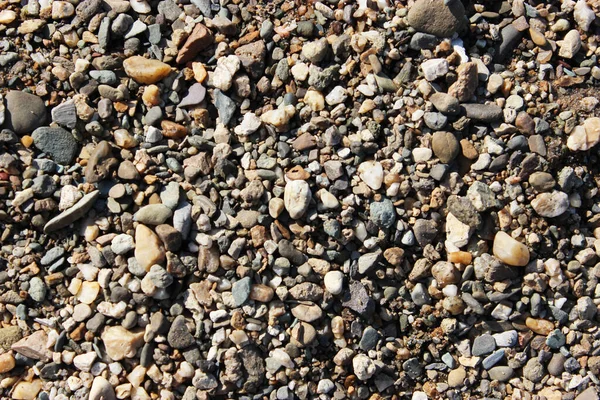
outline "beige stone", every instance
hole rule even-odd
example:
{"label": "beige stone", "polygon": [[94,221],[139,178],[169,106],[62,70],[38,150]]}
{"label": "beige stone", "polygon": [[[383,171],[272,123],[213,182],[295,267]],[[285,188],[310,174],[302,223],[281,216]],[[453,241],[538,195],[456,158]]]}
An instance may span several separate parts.
{"label": "beige stone", "polygon": [[134,56],[127,59],[123,62],[123,66],[126,73],[129,76],[139,83],[146,84],[152,84],[161,80],[170,74],[171,68],[169,65],[157,60],[147,59],[141,56]]}
{"label": "beige stone", "polygon": [[513,266],[524,266],[529,263],[530,255],[529,250],[526,245],[519,242],[506,233],[501,231],[499,231],[494,238],[493,251],[494,256],[506,264]]}
{"label": "beige stone", "polygon": [[101,337],[106,349],[107,354],[112,360],[117,361],[127,358],[131,358],[135,356],[137,349],[143,344],[144,330],[132,331],[128,330],[119,325],[106,327],[102,333]]}
{"label": "beige stone", "polygon": [[152,265],[162,263],[165,258],[165,251],[158,236],[149,228],[141,224],[136,227],[135,238],[136,246],[134,254],[137,261],[140,265],[148,271]]}

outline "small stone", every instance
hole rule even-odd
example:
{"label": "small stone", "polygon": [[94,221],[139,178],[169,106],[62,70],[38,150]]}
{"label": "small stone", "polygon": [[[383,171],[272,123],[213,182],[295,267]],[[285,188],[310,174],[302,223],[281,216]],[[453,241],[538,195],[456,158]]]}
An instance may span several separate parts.
{"label": "small stone", "polygon": [[328,50],[328,44],[325,39],[321,39],[315,41],[306,43],[302,47],[302,55],[312,63],[317,64],[324,60],[327,54]]}
{"label": "small stone", "polygon": [[232,287],[232,291],[234,302],[234,307],[239,307],[245,303],[249,299],[251,291],[252,283],[251,278],[245,277],[235,282]]}
{"label": "small stone", "polygon": [[135,257],[140,266],[147,271],[149,270],[152,265],[161,263],[165,258],[165,251],[158,236],[150,229],[142,224],[138,224],[135,234],[135,240],[136,244],[135,253]]}
{"label": "small stone", "polygon": [[151,204],[141,208],[136,212],[134,216],[134,220],[143,224],[148,225],[159,225],[165,223],[173,214],[171,209],[163,204]]}
{"label": "small stone", "polygon": [[256,132],[260,128],[262,123],[260,118],[253,113],[246,113],[240,125],[235,127],[234,132],[238,135],[244,137],[248,136]]}
{"label": "small stone", "polygon": [[175,318],[168,332],[167,339],[170,346],[176,349],[183,349],[192,345],[196,343],[195,339],[188,329],[184,316],[180,315]]}
{"label": "small stone", "polygon": [[117,400],[114,390],[112,386],[104,377],[100,376],[96,376],[93,381],[89,394],[89,400]]}
{"label": "small stone", "polygon": [[133,78],[136,82],[144,84],[153,84],[163,79],[171,73],[171,68],[169,65],[157,60],[149,59],[139,56],[134,56],[123,61],[123,67],[127,75]]}
{"label": "small stone", "polygon": [[36,360],[40,360],[47,363],[51,358],[51,353],[46,346],[47,346],[48,335],[43,331],[39,330],[11,345],[11,349],[24,356]]}
{"label": "small stone", "polygon": [[384,199],[383,201],[377,202],[372,202],[370,205],[370,212],[369,217],[372,222],[381,228],[388,229],[392,227],[396,221],[396,211],[392,201],[388,199]]}
{"label": "small stone", "polygon": [[527,363],[523,369],[523,376],[527,379],[535,383],[539,382],[545,376],[546,372],[544,365],[536,358],[531,358]]}
{"label": "small stone", "polygon": [[43,386],[43,382],[39,379],[36,379],[30,382],[22,380],[16,384],[11,392],[11,399],[18,400],[32,400],[36,399]]}
{"label": "small stone", "polygon": [[430,59],[422,63],[421,66],[425,79],[429,81],[433,81],[439,78],[444,76],[448,73],[449,69],[448,63],[446,59],[439,58],[437,59]]}
{"label": "small stone", "polygon": [[505,232],[499,231],[494,238],[493,249],[494,256],[506,264],[513,266],[526,266],[529,262],[530,256],[529,249],[523,244],[514,239]]}
{"label": "small stone", "polygon": [[542,193],[537,195],[536,198],[531,201],[531,205],[538,215],[545,217],[552,218],[557,217],[565,213],[568,209],[570,205],[569,198],[566,193],[558,191],[554,191],[550,193]]}
{"label": "small stone", "polygon": [[8,372],[15,368],[16,364],[14,356],[10,353],[5,353],[1,355],[0,356],[0,373],[3,374]]}
{"label": "small stone", "polygon": [[588,32],[589,29],[596,16],[594,12],[587,4],[586,0],[578,0],[574,7],[573,17],[583,32]]}
{"label": "small stone", "polygon": [[71,133],[62,128],[40,127],[35,130],[32,135],[35,147],[39,150],[47,154],[56,162],[64,165],[68,165],[74,160],[78,153],[79,145]]}
{"label": "small stone", "polygon": [[16,19],[17,15],[14,11],[6,9],[0,11],[0,24],[2,24],[6,25],[10,24]]}
{"label": "small stone", "polygon": [[287,183],[285,188],[284,197],[284,202],[285,208],[293,219],[298,219],[304,216],[309,207],[312,196],[309,184],[302,180],[295,180]]}
{"label": "small stone", "polygon": [[4,96],[6,101],[5,127],[20,135],[21,134],[32,132],[37,128],[45,123],[46,119],[46,107],[43,100],[39,97],[29,93],[18,91],[10,91]]}
{"label": "small stone", "polygon": [[506,382],[511,379],[514,374],[514,370],[512,368],[505,366],[498,366],[490,369],[488,372],[489,375],[492,380],[496,380],[502,382]]}
{"label": "small stone", "polygon": [[475,338],[472,348],[472,355],[477,356],[486,355],[492,353],[496,347],[496,343],[495,338],[488,334],[484,334]]}
{"label": "small stone", "polygon": [[503,119],[503,113],[502,108],[495,104],[477,104],[471,103],[469,104],[462,104],[461,106],[464,110],[467,117],[480,121],[489,123],[501,120]]}
{"label": "small stone", "polygon": [[567,141],[567,147],[573,151],[585,151],[590,149],[600,142],[600,118],[596,117],[592,117],[585,120],[583,125],[576,126],[571,133]]}
{"label": "small stone", "polygon": [[176,60],[177,63],[184,64],[192,60],[200,52],[205,49],[213,43],[214,39],[213,35],[207,27],[200,23],[196,23],[195,27],[185,43],[179,51]]}
{"label": "small stone", "polygon": [[460,146],[458,141],[456,137],[453,133],[449,132],[442,131],[438,131],[433,134],[431,147],[434,153],[439,159],[443,163],[448,163],[455,159],[458,155],[460,151]]}
{"label": "small stone", "polygon": [[569,59],[573,58],[581,48],[582,44],[580,35],[577,30],[573,29],[566,34],[562,42],[559,42],[559,46],[560,46],[558,54],[561,57]]}
{"label": "small stone", "polygon": [[45,298],[47,291],[46,287],[42,279],[38,277],[34,277],[29,281],[30,287],[28,291],[29,295],[34,301],[39,302],[43,302]]}
{"label": "small stone", "polygon": [[371,189],[375,190],[379,190],[382,186],[384,175],[383,169],[380,163],[376,161],[365,161],[359,165],[358,170],[359,176],[363,182],[368,185]]}
{"label": "small stone", "polygon": [[375,374],[376,368],[374,363],[367,355],[361,354],[357,354],[352,361],[353,369],[354,373],[359,380],[365,381],[371,378]]}
{"label": "small stone", "polygon": [[341,293],[343,289],[344,279],[344,274],[340,271],[329,271],[324,277],[324,285],[328,292],[334,295],[337,295]]}
{"label": "small stone", "polygon": [[432,34],[439,37],[450,37],[456,32],[461,31],[465,25],[465,10],[463,5],[460,1],[430,0],[417,0],[409,10],[407,17],[408,24],[417,31]]}
{"label": "small stone", "polygon": [[541,335],[546,336],[555,329],[554,325],[552,322],[542,319],[536,319],[528,317],[525,322],[527,327],[537,334]]}
{"label": "small stone", "polygon": [[469,101],[473,95],[474,95],[478,85],[478,71],[477,64],[473,62],[468,62],[459,66],[456,71],[458,75],[456,82],[451,85],[448,89],[448,94],[456,98],[461,102]]}
{"label": "small stone", "polygon": [[452,387],[459,387],[463,385],[464,381],[466,378],[467,374],[464,368],[460,367],[449,372],[447,381],[449,386]]}

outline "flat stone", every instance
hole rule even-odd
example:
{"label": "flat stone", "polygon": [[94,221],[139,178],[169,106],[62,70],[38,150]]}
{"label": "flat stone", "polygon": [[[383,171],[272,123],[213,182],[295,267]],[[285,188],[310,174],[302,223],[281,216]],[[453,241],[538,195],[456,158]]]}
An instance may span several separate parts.
{"label": "flat stone", "polygon": [[163,204],[151,204],[145,206],[141,208],[136,212],[134,216],[134,220],[143,224],[148,225],[159,225],[164,223],[171,217],[173,213],[170,208]]}
{"label": "flat stone", "polygon": [[566,193],[558,191],[554,191],[550,193],[542,193],[537,195],[536,198],[531,201],[531,205],[536,212],[538,214],[544,217],[551,218],[557,217],[565,213],[568,209],[570,205],[569,199]]}
{"label": "flat stone", "polygon": [[447,2],[443,0],[417,0],[409,10],[407,17],[409,25],[417,31],[431,34],[440,37],[450,37],[456,32],[461,31],[465,26],[466,22],[465,11],[464,7],[460,1],[455,1]]}
{"label": "flat stone", "polygon": [[143,344],[144,330],[134,331],[130,331],[119,325],[104,328],[101,337],[107,354],[112,360],[117,361],[123,360],[125,358],[132,358],[136,355],[137,349]]}
{"label": "flat stone", "polygon": [[96,200],[99,196],[100,192],[96,190],[87,194],[76,204],[72,207],[66,210],[46,223],[44,227],[44,232],[49,233],[63,228],[83,217],[93,206]]}
{"label": "flat stone", "polygon": [[194,59],[198,53],[205,49],[213,43],[214,38],[210,30],[204,25],[200,23],[197,23],[192,32],[178,53],[176,60],[177,63],[184,64]]}
{"label": "flat stone", "polygon": [[35,147],[39,150],[47,154],[51,159],[59,164],[68,165],[74,160],[78,153],[79,145],[71,133],[62,128],[40,127],[35,130],[32,134]]}
{"label": "flat stone", "polygon": [[157,82],[168,76],[171,72],[171,68],[169,65],[157,60],[145,58],[141,56],[134,56],[123,61],[123,67],[127,75],[134,79],[136,82],[144,84],[152,84]]}
{"label": "flat stone", "polygon": [[136,244],[135,253],[135,257],[140,266],[148,271],[152,265],[161,263],[165,258],[165,252],[159,237],[149,228],[141,224],[138,224],[135,234],[135,240]]}
{"label": "flat stone", "polygon": [[40,360],[44,362],[47,362],[51,360],[51,354],[50,350],[46,348],[48,337],[45,331],[39,330],[11,345],[11,349],[24,356],[36,360]]}

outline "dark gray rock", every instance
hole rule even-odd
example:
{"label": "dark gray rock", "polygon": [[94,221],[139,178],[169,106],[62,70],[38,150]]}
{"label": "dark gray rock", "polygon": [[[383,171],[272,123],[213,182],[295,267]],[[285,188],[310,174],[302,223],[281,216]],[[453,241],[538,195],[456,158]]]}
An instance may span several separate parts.
{"label": "dark gray rock", "polygon": [[235,112],[237,108],[237,104],[230,98],[217,89],[214,90],[215,103],[220,121],[227,126],[232,119]]}
{"label": "dark gray rock", "polygon": [[62,128],[40,127],[35,130],[32,135],[35,147],[39,150],[49,155],[51,159],[59,164],[68,165],[72,162],[77,155],[79,146],[72,134]]}
{"label": "dark gray rock", "polygon": [[176,349],[182,349],[190,346],[195,343],[195,339],[189,331],[185,321],[185,317],[180,315],[175,318],[175,319],[171,325],[167,337],[168,342],[170,346]]}
{"label": "dark gray rock", "polygon": [[388,199],[384,199],[383,201],[377,202],[372,202],[370,205],[370,218],[373,223],[380,227],[385,228],[391,228],[394,224],[396,220],[396,211],[392,202]]}
{"label": "dark gray rock", "polygon": [[461,106],[465,113],[468,118],[474,119],[479,121],[491,123],[492,122],[498,121],[503,119],[503,112],[501,107],[495,104],[479,104],[471,103],[469,104],[462,104]]}
{"label": "dark gray rock", "polygon": [[496,49],[495,61],[500,62],[505,60],[512,52],[515,47],[520,41],[523,33],[516,29],[514,25],[509,24],[501,30],[501,40]]}
{"label": "dark gray rock", "polygon": [[362,283],[355,281],[350,284],[347,291],[344,294],[342,301],[342,306],[349,308],[353,311],[366,318],[370,318],[375,309],[375,304],[372,298],[370,297]]}

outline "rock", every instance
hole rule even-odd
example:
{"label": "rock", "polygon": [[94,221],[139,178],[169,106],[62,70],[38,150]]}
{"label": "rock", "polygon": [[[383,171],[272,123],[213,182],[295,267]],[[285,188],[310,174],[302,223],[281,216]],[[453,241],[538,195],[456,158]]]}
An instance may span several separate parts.
{"label": "rock", "polygon": [[256,132],[260,128],[262,123],[260,118],[253,113],[245,113],[241,124],[235,127],[234,132],[238,135],[244,137],[248,136]]}
{"label": "rock", "polygon": [[415,238],[421,247],[425,247],[425,246],[433,241],[437,235],[438,231],[437,225],[434,221],[422,219],[418,219],[415,223],[413,230]]}
{"label": "rock", "polygon": [[173,214],[170,208],[163,204],[151,204],[145,206],[141,208],[136,212],[134,216],[134,220],[140,223],[147,225],[159,225],[165,223]]}
{"label": "rock", "polygon": [[417,0],[409,10],[407,17],[408,24],[417,31],[432,34],[438,37],[449,37],[463,29],[466,23],[465,11],[464,7],[460,1],[453,1],[448,3],[444,0]]}
{"label": "rock", "polygon": [[100,376],[96,376],[93,381],[89,394],[89,400],[117,400],[114,390],[112,386],[104,377]]}
{"label": "rock", "polygon": [[312,304],[298,304],[292,308],[292,315],[296,318],[302,321],[310,323],[318,320],[322,317],[323,313],[320,307],[316,305]]}
{"label": "rock", "polygon": [[302,47],[302,55],[312,63],[317,64],[324,60],[327,55],[328,51],[328,44],[325,39],[321,39],[315,41],[306,43]]}
{"label": "rock", "polygon": [[192,345],[196,342],[194,337],[189,331],[184,317],[180,315],[176,317],[171,326],[168,333],[167,338],[170,346],[176,349],[182,349],[188,347]]}
{"label": "rock", "polygon": [[472,348],[471,352],[473,356],[478,356],[490,354],[494,351],[496,347],[496,343],[494,337],[488,334],[484,334],[475,338]]}
{"label": "rock", "polygon": [[79,146],[76,140],[71,133],[62,128],[40,127],[35,130],[32,134],[35,147],[39,150],[49,155],[51,159],[59,164],[68,165],[74,160],[78,153]]}
{"label": "rock", "polygon": [[498,366],[490,369],[488,372],[490,379],[495,380],[502,382],[506,382],[511,379],[514,374],[514,370],[511,368],[507,366]]}
{"label": "rock", "polygon": [[249,298],[251,293],[252,282],[250,277],[245,277],[235,282],[232,287],[232,293],[234,301],[234,306],[239,307],[243,305]]}
{"label": "rock", "polygon": [[67,101],[55,107],[51,110],[52,120],[60,125],[65,127],[71,129],[75,128],[77,121],[77,116],[75,104],[71,101]]}
{"label": "rock", "polygon": [[22,337],[21,331],[18,326],[10,326],[8,327],[0,328],[0,348],[6,351],[10,349],[13,344],[19,341]]}
{"label": "rock", "polygon": [[464,381],[466,378],[467,374],[464,368],[460,367],[449,372],[447,381],[449,386],[452,387],[459,387],[463,385]]}
{"label": "rock", "polygon": [[537,334],[541,335],[546,336],[555,329],[554,323],[543,319],[538,319],[527,317],[525,322],[527,327]]}
{"label": "rock", "polygon": [[353,369],[354,373],[359,380],[365,381],[369,379],[374,375],[376,371],[376,367],[374,363],[367,355],[361,354],[357,354],[352,361]]}
{"label": "rock", "polygon": [[309,207],[312,195],[309,185],[306,181],[298,180],[290,181],[286,184],[284,195],[284,204],[286,209],[290,215],[291,218],[298,219],[304,216]]}
{"label": "rock", "polygon": [[348,290],[344,292],[342,306],[348,308],[362,316],[365,317],[374,311],[375,307],[374,301],[368,294],[364,286],[359,282],[355,281],[349,284]]}
{"label": "rock", "polygon": [[16,384],[11,392],[11,399],[18,400],[32,400],[36,399],[43,386],[43,382],[39,379],[36,379],[31,381],[21,381]]}
{"label": "rock", "polygon": [[472,228],[479,228],[482,222],[482,218],[473,205],[468,199],[464,197],[460,197],[453,195],[448,198],[447,203],[448,209],[452,215],[462,223],[467,225]]}
{"label": "rock", "polygon": [[45,331],[39,330],[11,345],[11,349],[24,356],[36,360],[40,360],[44,362],[47,362],[51,360],[51,353],[46,346],[47,346],[48,337]]}
{"label": "rock", "polygon": [[520,41],[522,36],[522,32],[517,29],[513,24],[508,24],[500,31],[501,40],[496,49],[496,58],[495,56],[497,62],[503,62],[508,56],[512,54],[513,50]]}
{"label": "rock", "polygon": [[396,221],[396,211],[394,206],[390,199],[385,199],[379,202],[372,202],[370,205],[370,212],[369,217],[372,222],[381,228],[388,229],[392,227]]}
{"label": "rock", "polygon": [[103,331],[101,337],[106,350],[106,354],[114,361],[119,361],[125,358],[134,358],[138,348],[144,343],[143,339],[144,333],[143,331],[130,331],[121,326],[117,325],[115,326],[106,327]]}
{"label": "rock", "polygon": [[467,117],[480,121],[489,123],[501,120],[503,119],[503,113],[502,108],[495,104],[472,104],[462,104],[461,106],[465,113]]}
{"label": "rock", "polygon": [[573,17],[583,32],[588,32],[589,29],[596,16],[594,12],[587,4],[586,0],[578,0],[574,7]]}
{"label": "rock", "polygon": [[176,60],[177,63],[184,64],[194,59],[198,53],[202,51],[213,44],[214,38],[212,34],[204,24],[196,23],[195,27],[183,46],[179,51]]}
{"label": "rock", "polygon": [[489,187],[489,186],[480,181],[475,181],[469,188],[467,192],[467,196],[470,201],[473,205],[475,209],[480,212],[486,211],[491,208],[495,208],[500,206],[500,202],[496,199],[494,194]]}
{"label": "rock", "polygon": [[441,288],[451,284],[456,284],[460,282],[461,276],[460,272],[456,269],[452,263],[444,261],[439,261],[432,267],[431,271],[432,275],[436,280],[438,284]]}
{"label": "rock", "polygon": [[594,387],[589,387],[577,395],[577,397],[575,397],[575,400],[597,400],[600,398],[598,394],[597,389]]}
{"label": "rock", "polygon": [[568,209],[570,205],[569,199],[566,193],[558,191],[554,191],[549,193],[542,193],[537,195],[536,198],[531,201],[531,205],[538,215],[545,217],[552,218],[557,217],[565,213]]}
{"label": "rock", "polygon": [[429,99],[432,103],[436,109],[445,114],[452,115],[457,115],[460,111],[460,105],[458,99],[448,94],[440,92],[438,92],[431,95]]}
{"label": "rock", "polygon": [[560,353],[555,353],[548,364],[548,373],[553,376],[561,376],[561,375],[564,371],[564,365],[566,361],[566,357]]}
{"label": "rock", "polygon": [[429,81],[433,81],[437,79],[446,75],[449,70],[449,66],[447,60],[440,58],[435,59],[430,59],[422,63],[421,66],[425,79]]}
{"label": "rock", "polygon": [[6,25],[10,24],[15,20],[17,16],[16,12],[15,12],[11,10],[5,9],[1,11],[0,12],[0,24],[2,24]]}
{"label": "rock", "polygon": [[342,292],[344,283],[344,274],[340,271],[330,271],[325,274],[324,279],[324,284],[327,291],[333,295],[338,295]]}
{"label": "rock", "polygon": [[571,133],[567,141],[567,147],[573,151],[586,151],[597,145],[600,141],[600,118],[596,117],[592,117],[585,120],[583,125],[576,126]]}
{"label": "rock", "polygon": [[85,195],[77,204],[63,212],[46,223],[44,227],[44,232],[49,233],[63,228],[83,217],[93,206],[100,193],[99,191],[94,191]]}
{"label": "rock", "polygon": [[369,186],[372,190],[378,190],[381,188],[383,181],[383,169],[380,163],[375,161],[365,161],[359,165],[358,169],[358,173],[362,181]]}
{"label": "rock", "polygon": [[14,356],[10,353],[5,353],[1,355],[0,356],[0,373],[3,374],[9,372],[15,368],[16,364]]}
{"label": "rock", "polygon": [[450,132],[442,131],[438,131],[433,134],[431,145],[434,153],[439,159],[443,163],[448,163],[455,159],[458,155],[460,151],[460,146],[458,141],[454,134]]}
{"label": "rock", "polygon": [[238,57],[234,55],[230,55],[228,56],[219,58],[217,65],[215,69],[214,74],[212,81],[213,86],[223,91],[227,91],[231,87],[235,73],[240,69],[241,63]]}
{"label": "rock", "polygon": [[559,42],[559,46],[560,46],[558,54],[561,57],[569,59],[573,58],[581,48],[582,44],[580,35],[577,30],[573,29],[566,34],[562,42]]}
{"label": "rock", "polygon": [[46,287],[42,279],[38,277],[33,277],[29,282],[30,285],[28,293],[31,298],[37,302],[43,302],[45,298],[47,291]]}
{"label": "rock", "polygon": [[150,229],[142,224],[138,224],[135,233],[135,240],[136,244],[135,253],[135,257],[140,266],[147,271],[149,270],[152,265],[159,264],[165,260],[165,251],[158,236]]}
{"label": "rock", "polygon": [[546,373],[546,370],[543,364],[536,358],[531,358],[527,363],[523,369],[523,376],[527,379],[535,383],[536,383],[542,380]]}
{"label": "rock", "polygon": [[493,246],[493,252],[495,257],[507,264],[513,266],[524,266],[529,263],[530,255],[529,251],[526,245],[523,244],[514,239],[509,235],[504,232],[500,231],[495,236]]}
{"label": "rock", "polygon": [[261,115],[261,121],[265,123],[273,125],[277,128],[282,129],[287,125],[289,121],[295,114],[296,110],[294,106],[289,105],[277,109],[268,111]]}
{"label": "rock", "polygon": [[139,56],[133,56],[123,61],[123,67],[127,75],[134,79],[136,82],[144,84],[153,84],[167,77],[171,72],[171,68],[169,65],[157,60],[149,59]]}
{"label": "rock", "polygon": [[185,107],[198,105],[204,101],[206,94],[206,88],[200,83],[192,84],[188,90],[188,94],[182,99],[178,106],[181,107]]}
{"label": "rock", "polygon": [[237,107],[236,103],[230,98],[217,89],[214,91],[215,105],[218,111],[219,119],[223,125],[227,126],[232,119]]}
{"label": "rock", "polygon": [[466,102],[470,100],[473,95],[474,95],[478,85],[478,73],[477,64],[473,62],[468,62],[459,66],[456,71],[458,75],[456,82],[451,85],[448,89],[448,94],[456,98],[461,102]]}

